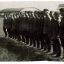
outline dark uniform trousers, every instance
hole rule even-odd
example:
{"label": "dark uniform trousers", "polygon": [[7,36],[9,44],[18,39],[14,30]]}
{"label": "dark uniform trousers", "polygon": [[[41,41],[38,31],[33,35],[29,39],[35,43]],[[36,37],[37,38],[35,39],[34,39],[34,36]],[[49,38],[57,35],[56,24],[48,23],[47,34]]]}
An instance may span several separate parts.
{"label": "dark uniform trousers", "polygon": [[51,22],[52,22],[51,26],[52,30],[52,36],[53,48],[53,53],[57,55],[55,56],[60,56],[61,50],[61,48],[60,43],[58,38],[59,32],[59,25],[58,20],[52,19]]}
{"label": "dark uniform trousers", "polygon": [[47,50],[47,52],[50,52],[51,49],[50,42],[48,35],[49,34],[44,34],[43,42],[45,43],[43,43],[44,49],[45,50]]}
{"label": "dark uniform trousers", "polygon": [[61,20],[60,25],[60,37],[61,43],[62,45],[64,50],[64,16]]}
{"label": "dark uniform trousers", "polygon": [[48,34],[49,28],[48,26],[50,25],[48,24],[50,20],[47,18],[45,18],[43,28],[43,38],[44,36],[43,40],[44,44],[43,42],[44,50],[47,50],[49,52],[51,48],[51,44],[50,46],[51,43],[49,37],[49,32]]}
{"label": "dark uniform trousers", "polygon": [[57,38],[53,40],[53,54],[57,54],[55,55],[60,56],[61,52],[60,44],[58,39]]}

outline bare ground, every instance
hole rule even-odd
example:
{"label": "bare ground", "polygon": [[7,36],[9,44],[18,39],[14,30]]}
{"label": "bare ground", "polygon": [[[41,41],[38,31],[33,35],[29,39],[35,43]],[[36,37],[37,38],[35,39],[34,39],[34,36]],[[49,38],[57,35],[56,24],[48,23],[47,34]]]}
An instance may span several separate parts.
{"label": "bare ground", "polygon": [[32,47],[27,46],[21,42],[19,42],[15,40],[8,38],[0,37],[0,61],[61,61],[61,59],[59,58],[55,58],[50,55],[45,54],[44,52]]}

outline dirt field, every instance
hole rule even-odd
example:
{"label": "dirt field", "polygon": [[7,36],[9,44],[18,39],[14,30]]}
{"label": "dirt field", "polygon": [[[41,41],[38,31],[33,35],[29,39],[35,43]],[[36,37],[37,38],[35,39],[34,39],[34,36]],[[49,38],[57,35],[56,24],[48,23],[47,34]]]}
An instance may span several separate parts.
{"label": "dirt field", "polygon": [[44,52],[39,50],[39,49],[33,47],[27,46],[23,43],[21,42],[19,42],[15,40],[7,38],[1,37],[0,40],[0,61],[64,61],[62,59],[54,57],[45,53]]}
{"label": "dirt field", "polygon": [[29,47],[25,45],[21,42],[16,41],[12,39],[1,37],[0,40],[0,61],[33,61],[42,60],[46,60],[44,53],[40,53],[40,51],[36,49],[32,48],[34,47]]}

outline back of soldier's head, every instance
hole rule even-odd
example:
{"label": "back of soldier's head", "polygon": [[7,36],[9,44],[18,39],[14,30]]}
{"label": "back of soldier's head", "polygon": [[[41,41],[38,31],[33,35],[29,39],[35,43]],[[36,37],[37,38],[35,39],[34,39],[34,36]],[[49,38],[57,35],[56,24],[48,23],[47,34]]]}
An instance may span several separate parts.
{"label": "back of soldier's head", "polygon": [[60,9],[59,9],[61,16],[64,17],[64,9],[62,8]]}
{"label": "back of soldier's head", "polygon": [[53,15],[55,19],[58,19],[59,18],[59,14],[56,10]]}
{"label": "back of soldier's head", "polygon": [[54,13],[54,16],[58,16],[59,14],[56,10]]}

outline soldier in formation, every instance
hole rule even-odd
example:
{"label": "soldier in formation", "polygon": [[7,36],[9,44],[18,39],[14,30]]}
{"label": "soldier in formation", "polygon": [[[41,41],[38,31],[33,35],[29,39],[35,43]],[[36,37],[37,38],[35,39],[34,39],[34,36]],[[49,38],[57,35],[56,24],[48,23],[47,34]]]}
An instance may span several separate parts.
{"label": "soldier in formation", "polygon": [[[64,23],[63,25],[64,18],[64,14],[63,16],[64,12],[63,9],[60,9],[60,12],[62,13],[60,13],[62,17],[61,19],[61,23],[59,23],[58,19],[59,21],[59,13],[58,12],[54,12],[54,14],[51,10],[49,14],[48,11],[49,13],[48,9],[44,9],[43,11],[29,11],[19,12],[15,14],[11,15],[12,14],[5,14],[3,22],[3,30],[5,34],[5,37],[7,37],[15,39],[19,41],[21,41],[28,46],[34,47],[40,49],[46,53],[50,54],[54,56],[59,57],[61,56],[61,45],[62,45],[64,49],[63,41],[64,42],[63,36],[64,32],[63,34],[64,30],[63,32]],[[53,53],[49,53],[51,52],[51,48],[53,48]],[[60,44],[59,37],[61,41],[61,42]],[[51,47],[52,44],[53,47]]]}

